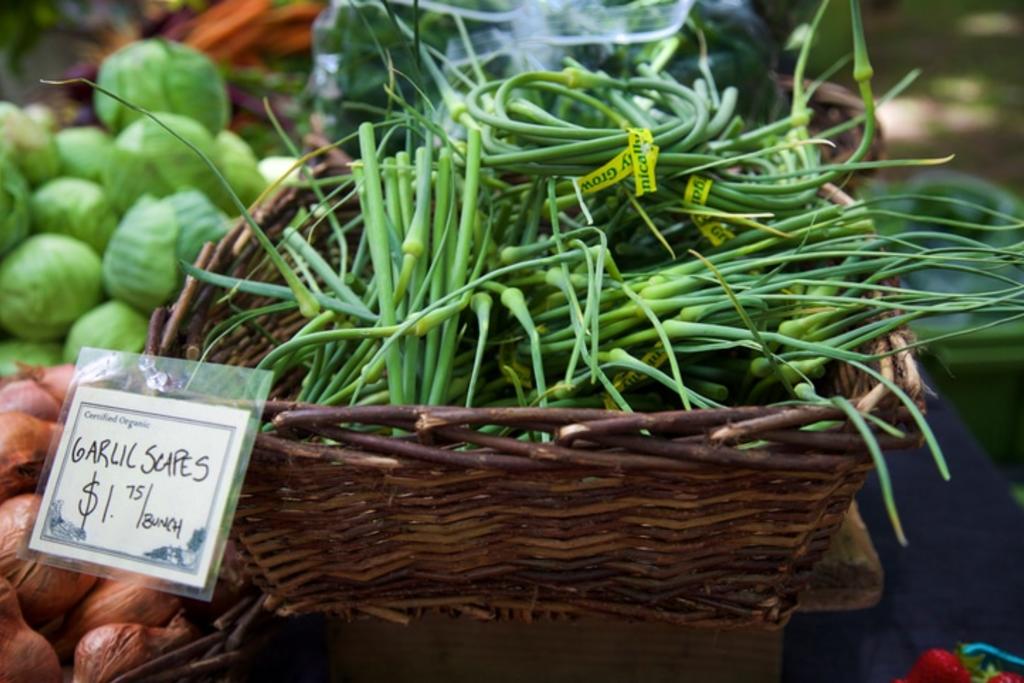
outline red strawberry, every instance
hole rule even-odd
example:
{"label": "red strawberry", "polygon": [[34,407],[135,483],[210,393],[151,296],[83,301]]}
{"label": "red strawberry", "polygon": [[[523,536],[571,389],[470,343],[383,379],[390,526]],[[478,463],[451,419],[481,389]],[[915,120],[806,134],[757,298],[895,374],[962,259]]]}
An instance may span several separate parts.
{"label": "red strawberry", "polygon": [[1010,672],[1003,672],[997,674],[991,678],[987,679],[986,683],[1024,683],[1024,675]]}
{"label": "red strawberry", "polygon": [[906,679],[907,683],[972,683],[970,674],[955,654],[949,651],[937,648],[925,651],[917,660]]}

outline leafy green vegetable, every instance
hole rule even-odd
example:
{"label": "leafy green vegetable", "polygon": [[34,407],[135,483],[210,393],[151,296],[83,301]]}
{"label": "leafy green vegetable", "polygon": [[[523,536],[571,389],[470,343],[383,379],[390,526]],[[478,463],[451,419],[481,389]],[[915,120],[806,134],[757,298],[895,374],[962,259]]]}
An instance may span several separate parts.
{"label": "leafy green vegetable", "polygon": [[216,242],[226,234],[228,227],[227,216],[214,206],[208,198],[198,191],[186,190],[167,197],[164,201],[170,204],[173,209],[180,232],[176,244],[175,255],[177,259],[189,262],[194,261],[205,242]]}
{"label": "leafy green vegetable", "polygon": [[95,127],[76,127],[62,130],[55,135],[62,175],[81,178],[98,182],[102,182],[104,169],[109,158],[114,139],[104,131]]}
{"label": "leafy green vegetable", "polygon": [[148,312],[165,302],[174,294],[178,284],[177,266],[174,257],[179,229],[173,208],[170,204],[145,196],[125,214],[111,239],[103,259],[103,283],[108,293],[113,297],[130,304],[141,311]]}
{"label": "leafy green vegetable", "polygon": [[[320,57],[318,69],[313,76],[316,95],[314,106],[323,117],[332,135],[344,135],[356,129],[363,121],[379,121],[390,104],[384,84],[394,85],[407,101],[416,101],[420,93],[431,101],[439,101],[439,89],[431,80],[422,77],[419,59],[412,40],[400,27],[416,25],[420,43],[443,53],[450,39],[459,35],[456,24],[450,15],[421,8],[413,8],[396,3],[372,2],[335,3],[317,20],[316,51]],[[354,145],[345,146],[354,151]]]}
{"label": "leafy green vegetable", "polygon": [[[189,117],[199,122],[213,135],[225,128],[229,113],[227,94],[224,80],[214,64],[203,54],[185,45],[160,39],[148,39],[129,44],[111,55],[102,63],[98,76],[98,84],[138,106],[151,111],[163,111]],[[120,131],[141,118],[140,114],[127,108],[104,94],[97,92],[94,98],[95,109],[100,120],[113,131]]]}
{"label": "leafy green vegetable", "polygon": [[[195,153],[148,117],[134,122],[122,131],[115,141],[104,175],[104,183],[109,197],[116,208],[123,211],[130,207],[143,195],[162,197],[181,189],[194,188],[203,192],[223,209],[231,209],[216,177]],[[216,156],[214,138],[201,124],[187,117],[161,112],[156,117],[212,159]]]}
{"label": "leafy green vegetable", "polygon": [[[216,162],[237,195],[246,206],[253,202],[268,184],[259,170],[258,160],[247,143],[235,133],[225,130],[218,134],[215,141]],[[223,207],[225,202],[217,202]]]}
{"label": "leafy green vegetable", "polygon": [[25,115],[51,133],[56,133],[59,127],[56,115],[53,109],[44,103],[34,102],[26,105],[23,109]]}
{"label": "leafy green vegetable", "polygon": [[62,350],[60,344],[55,342],[34,342],[19,340],[2,340],[0,344],[0,377],[16,374],[19,370],[18,363],[29,365],[50,366],[59,364],[62,360]]}
{"label": "leafy green vegetable", "polygon": [[29,192],[27,184],[14,164],[8,159],[0,157],[0,257],[2,257],[28,235],[29,229]]}
{"label": "leafy green vegetable", "polygon": [[47,128],[31,118],[15,105],[7,102],[0,102],[0,147],[19,167],[26,179],[33,185],[38,185],[55,176],[59,173],[60,164],[54,137]]}
{"label": "leafy green vegetable", "polygon": [[143,349],[147,334],[148,322],[146,318],[130,306],[119,301],[113,300],[104,303],[88,312],[76,321],[69,333],[64,346],[63,356],[64,362],[74,362],[83,346],[136,353]]}
{"label": "leafy green vegetable", "polygon": [[58,178],[48,182],[33,193],[31,200],[32,225],[35,232],[65,234],[80,240],[91,246],[98,254],[102,254],[117,224],[117,217],[100,186],[91,181],[78,178]]}
{"label": "leafy green vegetable", "polygon": [[43,234],[30,237],[9,254],[0,265],[0,326],[18,338],[31,341],[55,341],[65,334],[77,318],[98,304],[102,298],[101,263],[95,252],[85,243],[65,235]]}
{"label": "leafy green vegetable", "polygon": [[160,200],[145,196],[126,213],[116,230],[104,255],[103,264],[104,285],[111,296],[125,302],[146,313],[169,300],[179,289],[182,277],[179,266],[180,261],[193,262],[204,242],[220,239],[227,231],[227,219],[205,196],[195,191],[185,191]]}

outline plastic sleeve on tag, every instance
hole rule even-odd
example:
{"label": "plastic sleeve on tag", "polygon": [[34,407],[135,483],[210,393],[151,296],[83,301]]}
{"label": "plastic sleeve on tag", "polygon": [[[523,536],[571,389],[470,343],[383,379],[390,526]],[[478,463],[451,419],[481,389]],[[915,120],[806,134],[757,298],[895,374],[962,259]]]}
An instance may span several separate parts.
{"label": "plastic sleeve on tag", "polygon": [[55,437],[39,483],[40,509],[33,528],[19,555],[69,570],[143,584],[153,589],[210,600],[272,378],[268,371],[87,348],[81,350],[70,390],[61,411],[59,434]]}

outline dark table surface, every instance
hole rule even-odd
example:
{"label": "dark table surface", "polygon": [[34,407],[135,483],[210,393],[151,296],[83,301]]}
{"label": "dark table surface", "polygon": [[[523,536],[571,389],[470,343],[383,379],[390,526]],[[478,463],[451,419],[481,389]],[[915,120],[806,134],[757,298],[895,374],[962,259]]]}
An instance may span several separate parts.
{"label": "dark table surface", "polygon": [[944,483],[925,449],[890,454],[887,459],[902,523],[909,540],[907,548],[898,545],[885,513],[876,477],[872,475],[858,497],[860,511],[870,531],[885,572],[885,587],[881,604],[869,610],[829,614],[796,614],[785,631],[783,683],[885,683],[906,675],[920,651],[933,647],[954,648],[959,642],[986,642],[1015,654],[1024,655],[1024,512],[1011,497],[1010,482],[989,460],[946,400],[931,400],[927,419],[941,444],[951,472],[951,480]]}
{"label": "dark table surface", "polygon": [[[884,597],[876,608],[849,613],[797,614],[785,631],[783,683],[886,683],[907,673],[920,651],[933,647],[953,648],[958,642],[985,641],[1016,654],[1024,654],[1024,511],[1012,500],[1009,481],[987,458],[946,400],[929,400],[929,422],[944,450],[952,475],[951,482],[943,482],[926,450],[892,453],[888,458],[897,504],[910,546],[900,547],[892,532],[884,510],[876,478],[872,475],[858,498],[861,514],[870,530],[886,574]],[[315,683],[329,680],[323,621],[314,617],[291,621],[254,668],[254,681]]]}

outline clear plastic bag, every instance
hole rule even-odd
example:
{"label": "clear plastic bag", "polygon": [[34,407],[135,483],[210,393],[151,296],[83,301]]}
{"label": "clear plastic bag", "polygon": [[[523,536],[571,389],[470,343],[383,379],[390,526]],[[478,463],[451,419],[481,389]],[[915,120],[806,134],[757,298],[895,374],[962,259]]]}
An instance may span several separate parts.
{"label": "clear plastic bag", "polygon": [[470,61],[484,65],[489,76],[504,76],[530,69],[555,69],[578,46],[624,45],[650,42],[674,35],[681,29],[696,0],[657,0],[653,2],[610,2],[606,0],[549,0],[541,3],[519,0],[465,1],[448,3],[420,2],[418,15],[411,0],[396,0],[387,7],[379,0],[332,0],[331,6],[323,12],[314,25],[314,64],[310,84],[314,105],[334,137],[350,134],[363,120],[371,120],[390,105],[383,86],[397,73],[396,88],[412,102],[421,92],[437,102],[438,90],[421,70],[418,55],[414,54],[412,28],[418,19],[418,39],[440,59],[452,81],[458,78],[454,71],[471,69]]}
{"label": "clear plastic bag", "polygon": [[[419,19],[419,39],[437,58],[450,82],[474,80],[477,67],[488,77],[503,77],[529,70],[562,68],[567,58],[614,76],[633,76],[637,65],[657,59],[677,81],[689,84],[704,76],[700,68],[702,48],[707,53],[708,65],[719,90],[731,85],[739,90],[738,112],[752,123],[777,118],[786,103],[773,78],[781,49],[755,0],[669,0],[646,2],[603,0],[493,0],[489,2],[420,2],[417,16],[410,0],[393,0],[390,13],[380,0],[334,0],[318,19],[314,29],[314,67],[310,85],[312,100],[333,139],[351,135],[361,121],[378,120],[393,105],[383,85],[390,81],[409,103],[425,95],[434,107],[442,104],[439,89],[413,52],[412,25]],[[668,43],[672,47],[667,60],[658,56]]]}

